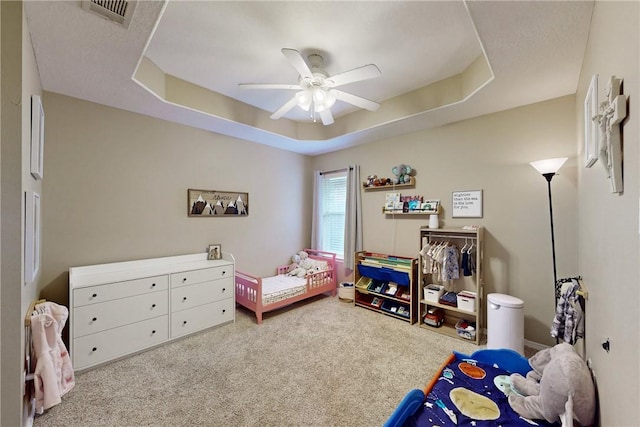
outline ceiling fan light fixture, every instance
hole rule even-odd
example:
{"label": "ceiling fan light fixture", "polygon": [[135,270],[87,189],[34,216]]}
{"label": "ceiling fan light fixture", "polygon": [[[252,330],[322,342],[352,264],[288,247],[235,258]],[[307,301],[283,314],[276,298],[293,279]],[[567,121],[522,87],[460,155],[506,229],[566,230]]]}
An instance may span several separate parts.
{"label": "ceiling fan light fixture", "polygon": [[308,111],[309,111],[313,98],[311,91],[311,90],[307,89],[302,91],[301,91],[296,94],[297,103],[303,110]]}
{"label": "ceiling fan light fixture", "polygon": [[317,87],[312,90],[314,111],[321,112],[329,109],[335,104],[336,98],[336,94],[334,90],[329,90],[329,91],[324,88]]}
{"label": "ceiling fan light fixture", "polygon": [[331,109],[337,100],[371,111],[376,111],[380,105],[373,101],[333,88],[351,83],[380,76],[381,72],[373,63],[337,74],[330,75],[323,68],[322,55],[312,54],[308,56],[306,62],[298,50],[283,47],[282,52],[299,74],[298,85],[278,84],[240,83],[242,88],[296,90],[295,94],[275,112],[270,117],[274,119],[279,119],[297,106],[306,111],[315,123],[319,117],[324,125],[334,124],[334,119]]}
{"label": "ceiling fan light fixture", "polygon": [[324,105],[326,100],[327,100],[327,94],[324,89],[320,88],[314,88],[313,91],[313,100],[315,104],[320,105]]}
{"label": "ceiling fan light fixture", "polygon": [[333,106],[335,104],[337,97],[337,91],[333,89],[331,90],[326,91],[327,95],[327,102],[326,102],[329,108]]}

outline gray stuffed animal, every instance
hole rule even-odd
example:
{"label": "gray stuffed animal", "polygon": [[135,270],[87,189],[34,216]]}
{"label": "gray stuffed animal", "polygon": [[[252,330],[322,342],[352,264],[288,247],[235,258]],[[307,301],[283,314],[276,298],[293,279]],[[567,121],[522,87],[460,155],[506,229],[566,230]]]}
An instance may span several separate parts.
{"label": "gray stuffed animal", "polygon": [[529,359],[532,369],[525,378],[518,374],[512,374],[510,378],[515,390],[519,392],[522,396],[511,394],[508,399],[510,406],[520,415],[529,419],[544,419],[550,422],[560,421],[560,416],[564,414],[570,416],[582,426],[593,425],[596,405],[594,384],[589,370],[583,359],[576,353],[571,345],[567,343],[561,343],[553,347],[541,350]]}

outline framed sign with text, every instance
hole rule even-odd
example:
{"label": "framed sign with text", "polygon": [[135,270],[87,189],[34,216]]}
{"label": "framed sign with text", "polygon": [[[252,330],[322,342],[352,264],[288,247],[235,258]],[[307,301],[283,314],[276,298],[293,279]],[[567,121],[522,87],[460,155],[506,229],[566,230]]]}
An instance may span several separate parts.
{"label": "framed sign with text", "polygon": [[456,191],[452,193],[452,217],[457,218],[482,218],[483,214],[482,190],[473,190],[469,191]]}

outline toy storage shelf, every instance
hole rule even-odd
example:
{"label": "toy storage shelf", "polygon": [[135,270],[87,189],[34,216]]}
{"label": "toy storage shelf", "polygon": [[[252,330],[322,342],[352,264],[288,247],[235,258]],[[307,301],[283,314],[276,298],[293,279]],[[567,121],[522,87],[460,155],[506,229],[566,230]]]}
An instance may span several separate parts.
{"label": "toy storage shelf", "polygon": [[[434,229],[424,227],[420,228],[420,247],[421,251],[427,244],[439,242],[447,242],[457,248],[457,255],[461,257],[460,250],[473,244],[475,248],[471,253],[475,262],[475,272],[470,276],[464,276],[461,268],[458,279],[450,281],[450,285],[456,293],[465,290],[475,292],[475,305],[472,311],[434,301],[432,294],[428,299],[424,289],[428,284],[446,285],[437,274],[429,272],[425,273],[424,266],[428,259],[423,256],[419,258],[418,276],[419,318],[420,327],[429,330],[466,341],[471,341],[478,345],[481,341],[483,296],[483,227],[473,230],[468,230],[460,228],[450,228]],[[441,308],[444,313],[444,323],[439,327],[430,326],[424,322],[424,318],[430,308]],[[463,338],[456,326],[461,321],[475,323],[475,336]]]}
{"label": "toy storage shelf", "polygon": [[356,266],[355,273],[355,291],[354,305],[414,324],[418,318],[417,295],[417,259],[362,251],[355,253]]}
{"label": "toy storage shelf", "polygon": [[379,186],[369,186],[363,185],[363,189],[367,192],[372,191],[383,191],[381,190],[389,191],[393,191],[397,189],[406,188],[411,188],[415,187],[416,183],[415,177],[412,176],[409,183],[396,184]]}

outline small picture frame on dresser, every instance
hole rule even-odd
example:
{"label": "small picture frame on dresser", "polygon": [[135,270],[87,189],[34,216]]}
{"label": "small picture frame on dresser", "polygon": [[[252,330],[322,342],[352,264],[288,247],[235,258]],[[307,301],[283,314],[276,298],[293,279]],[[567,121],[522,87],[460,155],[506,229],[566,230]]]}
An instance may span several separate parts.
{"label": "small picture frame on dresser", "polygon": [[221,244],[210,244],[208,248],[208,255],[207,259],[210,260],[217,260],[222,258],[221,248]]}

